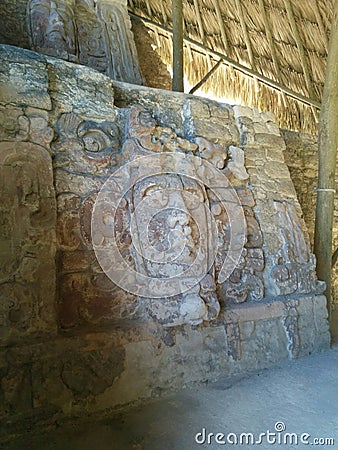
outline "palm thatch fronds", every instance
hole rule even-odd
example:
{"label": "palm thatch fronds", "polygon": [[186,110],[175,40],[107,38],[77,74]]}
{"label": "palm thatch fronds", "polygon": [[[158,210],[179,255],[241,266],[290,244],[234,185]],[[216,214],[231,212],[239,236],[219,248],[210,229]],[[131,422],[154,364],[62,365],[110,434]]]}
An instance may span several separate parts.
{"label": "palm thatch fronds", "polygon": [[[185,75],[190,85],[196,85],[221,58],[223,63],[210,77],[203,86],[204,91],[219,97],[228,97],[237,103],[272,111],[281,127],[316,134],[317,130],[317,122],[324,81],[329,37],[333,11],[333,0],[183,0],[184,32]],[[155,0],[129,0],[129,8],[131,13],[143,18],[161,59],[170,66],[172,61],[172,37],[171,1]]]}

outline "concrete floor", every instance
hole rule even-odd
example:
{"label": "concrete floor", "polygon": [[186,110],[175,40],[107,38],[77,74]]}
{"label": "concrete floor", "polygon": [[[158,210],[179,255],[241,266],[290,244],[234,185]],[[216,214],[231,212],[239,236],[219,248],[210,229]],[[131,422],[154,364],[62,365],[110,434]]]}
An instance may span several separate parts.
{"label": "concrete floor", "polygon": [[[302,436],[310,444],[314,444],[314,438],[331,438],[335,440],[334,446],[327,442],[318,446],[325,449],[338,448],[338,341],[329,351],[290,362],[281,366],[232,382],[221,380],[215,383],[182,392],[135,410],[118,418],[83,424],[70,424],[47,434],[27,436],[6,446],[6,450],[178,450],[191,450],[201,448],[215,449],[256,447],[266,450],[275,446],[283,449],[310,448],[304,443],[300,443],[301,435],[306,432],[310,437]],[[254,445],[225,445],[225,439],[235,439],[234,432],[238,437],[242,433],[253,433],[256,440],[262,432],[269,432],[277,434],[269,436],[270,444],[266,436],[262,436],[263,443]],[[285,446],[286,432],[297,433],[298,445],[291,444],[289,439]],[[206,431],[205,444],[197,443],[195,437],[197,433],[203,433],[203,427]],[[219,443],[214,442],[216,433],[222,433],[226,437],[218,436]],[[338,313],[334,333],[338,337]],[[275,426],[286,429],[280,433],[276,433]],[[204,436],[200,434],[196,437],[199,442],[203,441]],[[207,439],[208,433],[215,433],[210,438],[210,445]],[[277,438],[277,443],[271,443]]]}

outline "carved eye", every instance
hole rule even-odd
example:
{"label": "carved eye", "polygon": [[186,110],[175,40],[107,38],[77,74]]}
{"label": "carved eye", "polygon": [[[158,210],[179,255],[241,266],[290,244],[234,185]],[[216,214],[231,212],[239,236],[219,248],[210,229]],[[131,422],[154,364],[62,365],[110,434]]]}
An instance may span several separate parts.
{"label": "carved eye", "polygon": [[114,124],[106,123],[100,124],[100,128],[98,128],[98,124],[90,121],[82,123],[79,127],[77,131],[78,136],[82,139],[84,146],[84,150],[90,153],[95,153],[107,151],[110,151],[114,148],[119,148],[119,132],[117,128]]}
{"label": "carved eye", "polygon": [[108,136],[104,133],[99,130],[87,130],[83,133],[79,133],[80,137],[82,137],[86,151],[93,152],[99,152],[109,147],[110,142]]}

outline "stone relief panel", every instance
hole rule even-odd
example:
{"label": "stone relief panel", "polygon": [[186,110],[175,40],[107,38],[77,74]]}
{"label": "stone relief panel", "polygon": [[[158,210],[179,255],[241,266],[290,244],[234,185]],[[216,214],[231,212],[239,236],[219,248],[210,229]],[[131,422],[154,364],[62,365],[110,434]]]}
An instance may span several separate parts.
{"label": "stone relief panel", "polygon": [[305,240],[301,225],[295,207],[287,202],[278,202],[274,201],[274,208],[278,215],[279,223],[279,234],[278,238],[282,244],[276,254],[272,256],[273,266],[270,272],[270,280],[275,295],[286,295],[298,293],[323,292],[323,282],[317,281],[315,270],[315,256],[311,253],[309,245]]}
{"label": "stone relief panel", "polygon": [[0,282],[1,310],[0,315],[1,331],[1,337],[6,337],[41,331],[55,331],[56,319],[54,310],[55,292],[55,196],[52,180],[53,180],[51,158],[47,151],[38,145],[26,142],[0,142],[0,149],[0,194],[1,198],[0,243],[1,247]]}
{"label": "stone relief panel", "polygon": [[60,290],[58,301],[58,309],[60,325],[65,328],[86,323],[100,323],[109,320],[120,319],[125,316],[132,317],[137,309],[136,297],[120,289],[106,277],[96,260],[92,247],[91,234],[91,222],[92,210],[97,193],[114,167],[118,164],[121,152],[120,133],[116,123],[107,121],[99,122],[84,120],[73,112],[61,115],[56,125],[57,138],[51,147],[54,154],[54,175],[57,193],[57,233],[59,266],[58,283]]}
{"label": "stone relief panel", "polygon": [[33,49],[38,52],[65,59],[72,61],[76,61],[76,49],[77,45],[75,33],[76,28],[73,7],[76,5],[74,1],[70,2],[62,0],[58,1],[40,0],[31,0],[27,6],[27,10],[29,26],[29,30]]}
{"label": "stone relief panel", "polygon": [[[184,293],[170,297],[150,298],[144,301],[148,314],[165,326],[180,325],[186,323],[195,324],[215,319],[220,311],[220,300],[225,304],[261,300],[264,295],[262,274],[264,267],[264,259],[260,228],[252,210],[255,203],[252,194],[246,187],[248,176],[244,166],[244,158],[241,149],[230,146],[231,148],[209,141],[202,137],[197,137],[191,141],[181,138],[169,128],[157,125],[150,112],[142,107],[135,106],[130,109],[128,132],[122,148],[121,163],[126,164],[130,161],[152,154],[170,153],[191,154],[209,162],[238,183],[237,190],[241,206],[244,210],[248,229],[245,247],[242,251],[240,264],[229,280],[217,287],[216,281],[229,249],[230,233],[230,222],[221,200],[206,185],[202,182],[175,173],[154,175],[134,184],[124,201],[123,223],[129,223],[134,211],[138,211],[141,203],[147,201],[147,196],[159,191],[175,191],[173,205],[179,205],[179,212],[166,208],[167,204],[163,203],[163,210],[149,221],[148,215],[135,214],[136,230],[143,230],[148,222],[149,242],[155,249],[163,251],[169,260],[171,252],[175,252],[176,247],[182,246],[183,251],[173,264],[166,264],[150,261],[143,257],[146,252],[143,245],[144,240],[138,236],[129,236],[125,242],[138,241],[136,251],[131,244],[128,254],[140,272],[154,278],[167,277],[172,271],[183,270],[192,264],[198,251],[199,236],[197,227],[194,223],[192,211],[200,203],[210,211],[217,227],[218,242],[215,260],[199,283]],[[209,218],[199,216],[200,222],[204,221],[205,229],[209,231]],[[128,177],[133,178],[136,173],[129,173]],[[186,283],[182,275],[182,287]],[[125,248],[120,251],[125,252]]]}
{"label": "stone relief panel", "polygon": [[[133,187],[128,200],[128,208],[130,216],[138,209],[141,202],[147,201],[147,196],[156,191],[167,193],[171,192],[172,209],[168,208],[168,201],[164,199],[163,208],[150,222],[146,214],[136,214],[136,229],[140,230],[144,229],[147,222],[150,242],[150,246],[163,253],[165,261],[153,261],[142,256],[147,253],[144,248],[134,254],[135,261],[137,268],[151,278],[168,277],[178,271],[184,273],[187,268],[192,265],[196,256],[199,237],[197,227],[192,218],[191,210],[203,204],[210,207],[206,188],[197,181],[190,178],[171,173],[167,174],[154,175],[137,183]],[[216,285],[214,279],[214,269],[212,266],[199,283],[185,293],[173,296],[146,300],[147,312],[154,318],[165,326],[179,325],[185,323],[197,324],[205,320],[215,319],[219,315],[220,307],[216,294]],[[128,135],[122,149],[122,154],[126,162],[154,153],[197,152],[198,144],[180,138],[169,128],[159,127],[148,111],[141,107],[131,107],[129,122]],[[182,248],[182,252],[171,264],[171,254],[175,255],[177,248]],[[207,217],[203,217],[202,228],[208,229]],[[181,281],[184,287],[185,279],[183,274]],[[139,238],[141,248],[143,240]]]}
{"label": "stone relief panel", "polygon": [[[58,205],[57,235],[59,248],[60,280],[59,312],[61,325],[67,327],[87,323],[98,323],[130,317],[135,319],[150,316],[165,327],[181,325],[187,323],[195,325],[218,318],[221,308],[240,303],[261,301],[268,295],[285,295],[320,291],[315,276],[313,258],[304,237],[295,208],[287,202],[274,202],[275,216],[280,222],[279,241],[283,243],[269,259],[273,262],[267,266],[262,231],[254,210],[255,203],[244,161],[244,151],[239,147],[222,145],[198,136],[188,140],[179,136],[170,128],[158,125],[151,112],[140,106],[134,106],[120,113],[115,121],[95,121],[84,119],[74,113],[61,115],[56,125],[58,139],[52,144]],[[210,216],[198,215],[207,235],[203,237],[210,243],[216,229],[217,246],[213,260],[198,283],[172,296],[143,296],[131,291],[127,292],[108,276],[97,260],[93,246],[91,221],[98,194],[105,182],[115,170],[125,166],[131,161],[154,154],[175,154],[192,155],[211,164],[231,181],[245,216],[246,236],[238,263],[226,281],[218,282],[219,274],[228,254],[231,237],[231,222],[223,203],[200,177],[194,178],[171,172],[155,174],[133,183],[121,200],[114,214],[102,204],[102,219],[95,232],[95,239],[108,241],[115,235],[119,253],[133,270],[153,279],[163,279],[178,271],[184,273],[193,263],[199,250],[201,236],[194,220],[194,211],[201,207],[210,212]],[[163,203],[163,212],[142,214],[142,203],[149,204],[155,199]],[[166,262],[146,257],[148,245],[156,252],[165,252]],[[157,192],[173,191],[172,208],[168,208],[168,200],[159,197]],[[137,179],[138,169],[135,165],[133,171],[125,175],[129,179]],[[188,286],[190,280],[182,275],[182,286]],[[176,259],[170,259],[179,247],[181,253]],[[211,221],[216,224],[213,232],[208,225]],[[147,236],[141,234],[146,228]]]}
{"label": "stone relief panel", "polygon": [[[61,326],[68,327],[86,323],[96,323],[128,317],[137,318],[146,314],[165,326],[174,326],[186,323],[195,324],[216,319],[219,314],[221,305],[261,300],[264,296],[263,278],[264,260],[260,228],[253,211],[254,201],[252,193],[246,186],[248,177],[244,164],[243,150],[232,146],[227,147],[207,140],[201,136],[190,140],[180,138],[171,128],[159,126],[152,116],[151,112],[140,106],[132,106],[127,119],[121,116],[121,123],[108,121],[96,122],[84,119],[73,113],[61,115],[56,125],[57,139],[52,145],[58,208],[57,232],[59,251],[59,275],[60,293],[58,306]],[[183,293],[169,297],[146,298],[126,293],[107,277],[97,261],[92,247],[91,220],[97,195],[104,183],[115,169],[144,155],[174,153],[193,155],[209,162],[237,184],[236,191],[245,214],[247,233],[245,245],[239,264],[228,280],[218,286],[217,279],[229,249],[230,233],[229,217],[219,198],[198,178],[185,177],[174,173],[153,175],[134,184],[120,203],[113,218],[110,211],[102,210],[102,222],[97,232],[104,239],[109,239],[112,229],[116,233],[119,252],[132,268],[153,278],[164,278],[177,271],[183,272],[193,264],[199,249],[200,236],[198,227],[194,221],[193,210],[202,207],[212,212],[210,217],[199,215],[202,228],[211,234],[209,223],[212,218],[217,228],[217,249],[214,262],[210,264],[200,281]],[[150,200],[153,193],[161,191],[174,192],[172,209],[164,208],[149,221],[149,217],[134,212],[139,210],[141,203]],[[155,251],[164,252],[167,259],[180,248],[184,249],[172,264],[149,260],[143,256],[145,251],[143,238],[138,232],[146,227],[150,245]],[[126,125],[128,130],[124,139],[121,132]],[[186,280],[182,275],[182,287]],[[211,235],[205,239],[211,242]],[[132,179],[135,174],[127,175]]]}
{"label": "stone relief panel", "polygon": [[138,63],[138,57],[131,30],[131,25],[127,10],[127,1],[120,0],[30,0],[27,5],[27,15],[29,26],[29,33],[32,49],[38,52],[89,66],[103,73],[116,80],[138,84],[142,84],[143,80]]}

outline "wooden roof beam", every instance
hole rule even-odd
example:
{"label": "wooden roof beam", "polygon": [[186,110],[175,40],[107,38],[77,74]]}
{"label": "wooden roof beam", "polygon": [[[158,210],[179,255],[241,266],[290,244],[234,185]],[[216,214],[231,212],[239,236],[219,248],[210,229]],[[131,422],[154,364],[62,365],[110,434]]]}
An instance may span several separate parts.
{"label": "wooden roof beam", "polygon": [[246,24],[242,7],[241,2],[240,0],[235,0],[235,2],[239,17],[244,39],[248,53],[249,57],[250,64],[252,69],[255,69],[255,63],[251,43]]}
{"label": "wooden roof beam", "polygon": [[223,62],[222,59],[219,59],[219,60],[197,84],[189,91],[189,94],[192,94],[196,91],[202,87],[202,86],[211,76],[218,68],[222,63]]}
{"label": "wooden roof beam", "polygon": [[205,44],[205,35],[200,10],[199,0],[194,0],[194,7],[196,15],[198,26],[201,38],[202,43]]}
{"label": "wooden roof beam", "polygon": [[321,14],[319,9],[317,0],[312,0],[312,3],[316,19],[321,33],[323,37],[326,48],[327,50],[328,46],[328,38],[325,29]]}
{"label": "wooden roof beam", "polygon": [[215,7],[216,13],[220,28],[221,34],[225,49],[227,55],[228,53],[229,55],[229,45],[223,20],[220,7],[219,0],[213,0],[214,5]]}
{"label": "wooden roof beam", "polygon": [[305,80],[305,81],[309,96],[314,98],[315,95],[312,83],[309,69],[303,44],[296,24],[293,10],[292,5],[290,0],[284,0],[285,7],[287,12],[288,18],[291,28],[300,56],[301,63]]}
{"label": "wooden roof beam", "polygon": [[266,34],[268,40],[271,53],[273,62],[277,77],[277,79],[280,83],[282,82],[282,78],[279,64],[278,60],[277,53],[272,33],[270,28],[270,24],[268,19],[265,7],[264,0],[259,0],[259,6],[262,16],[265,28]]}

